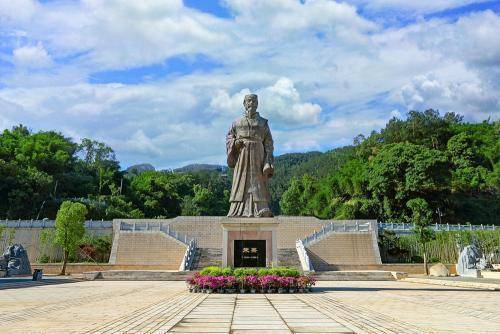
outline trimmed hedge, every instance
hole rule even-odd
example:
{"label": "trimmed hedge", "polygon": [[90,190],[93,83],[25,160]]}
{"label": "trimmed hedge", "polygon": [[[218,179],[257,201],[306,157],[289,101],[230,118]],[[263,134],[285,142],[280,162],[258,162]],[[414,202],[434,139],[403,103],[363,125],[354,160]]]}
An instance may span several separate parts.
{"label": "trimmed hedge", "polygon": [[224,277],[231,276],[239,277],[250,276],[256,276],[260,277],[268,275],[273,275],[281,277],[297,277],[301,275],[298,269],[285,267],[265,268],[237,268],[233,270],[232,268],[228,267],[223,268],[215,266],[204,267],[200,272],[200,275],[205,276],[226,276]]}

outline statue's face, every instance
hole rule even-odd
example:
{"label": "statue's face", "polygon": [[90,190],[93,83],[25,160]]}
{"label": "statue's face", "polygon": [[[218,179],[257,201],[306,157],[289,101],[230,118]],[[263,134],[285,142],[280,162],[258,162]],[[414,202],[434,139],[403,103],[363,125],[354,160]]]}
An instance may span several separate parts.
{"label": "statue's face", "polygon": [[258,100],[255,98],[246,98],[244,101],[244,106],[247,112],[255,112],[257,108],[258,104]]}

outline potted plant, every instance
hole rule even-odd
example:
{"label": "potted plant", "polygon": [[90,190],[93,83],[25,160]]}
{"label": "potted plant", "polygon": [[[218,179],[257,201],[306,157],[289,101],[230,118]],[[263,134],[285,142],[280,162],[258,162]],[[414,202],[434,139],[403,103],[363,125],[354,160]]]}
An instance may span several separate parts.
{"label": "potted plant", "polygon": [[225,279],[225,283],[226,291],[229,293],[235,293],[236,291],[236,286],[237,284],[236,277],[232,276],[227,276]]}
{"label": "potted plant", "polygon": [[307,276],[299,276],[297,279],[297,283],[298,291],[299,293],[303,293],[306,292],[307,286],[308,281]]}
{"label": "potted plant", "polygon": [[225,292],[225,280],[226,280],[224,276],[218,276],[213,278],[216,283],[217,287],[217,292],[222,294],[223,293]]}
{"label": "potted plant", "polygon": [[297,289],[297,281],[296,277],[287,277],[288,281],[288,289],[290,293],[295,293],[295,292]]}
{"label": "potted plant", "polygon": [[316,277],[312,274],[311,274],[307,276],[308,280],[307,288],[309,292],[312,292],[312,285],[313,287],[316,283]]}
{"label": "potted plant", "polygon": [[287,286],[287,277],[277,277],[276,281],[278,288],[278,293],[281,294],[286,292]]}
{"label": "potted plant", "polygon": [[214,292],[218,287],[218,282],[215,278],[217,277],[208,276],[207,279],[207,288],[206,292],[209,293],[209,294]]}
{"label": "potted plant", "polygon": [[255,292],[256,294],[256,290],[259,285],[259,280],[257,276],[253,275],[246,277],[246,283],[249,288],[250,288],[250,292],[254,294]]}
{"label": "potted plant", "polygon": [[240,293],[243,294],[246,292],[246,276],[243,276],[239,277],[238,281],[239,285]]}
{"label": "potted plant", "polygon": [[186,284],[188,287],[190,293],[194,292],[194,288],[196,283],[196,281],[194,277],[194,276],[190,277],[186,279]]}
{"label": "potted plant", "polygon": [[275,290],[276,285],[277,281],[277,276],[273,275],[264,275],[266,276],[262,276],[260,280],[261,281],[261,285],[264,291],[268,293],[273,293]]}

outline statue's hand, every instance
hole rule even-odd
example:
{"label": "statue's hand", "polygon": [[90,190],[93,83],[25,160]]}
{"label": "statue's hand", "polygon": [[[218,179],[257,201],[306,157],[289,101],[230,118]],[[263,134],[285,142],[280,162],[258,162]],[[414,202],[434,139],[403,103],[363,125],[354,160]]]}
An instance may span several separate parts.
{"label": "statue's hand", "polygon": [[244,147],[244,140],[242,139],[236,139],[235,144],[236,149],[242,149],[240,148]]}
{"label": "statue's hand", "polygon": [[268,163],[267,162],[264,166],[263,170],[263,174],[268,177],[272,177],[274,172],[274,166]]}

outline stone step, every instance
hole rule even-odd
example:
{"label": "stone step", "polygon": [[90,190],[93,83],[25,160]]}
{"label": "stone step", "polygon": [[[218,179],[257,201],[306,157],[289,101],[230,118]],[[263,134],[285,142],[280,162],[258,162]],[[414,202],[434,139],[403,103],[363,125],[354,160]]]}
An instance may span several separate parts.
{"label": "stone step", "polygon": [[186,272],[178,271],[170,271],[138,270],[111,270],[105,271],[84,272],[82,277],[86,280],[98,280],[129,281],[184,281],[187,277],[191,276],[194,272],[184,271]]}
{"label": "stone step", "polygon": [[[86,280],[100,280],[123,281],[184,281],[195,272],[189,271],[185,272],[144,270],[110,270],[108,271],[101,271],[87,272],[83,273],[83,278]],[[318,281],[393,281],[397,278],[402,278],[406,276],[405,273],[386,271],[327,271],[323,272],[315,272]]]}
{"label": "stone step", "polygon": [[404,277],[407,275],[405,273],[386,271],[321,271],[316,273],[316,279],[319,281],[395,281],[397,277]]}
{"label": "stone step", "polygon": [[200,270],[208,266],[222,266],[222,249],[218,248],[197,248],[194,259],[193,258],[192,270]]}
{"label": "stone step", "polygon": [[299,257],[296,248],[287,248],[285,249],[278,249],[277,252],[278,262],[278,266],[283,267],[288,267],[300,269],[301,265]]}

